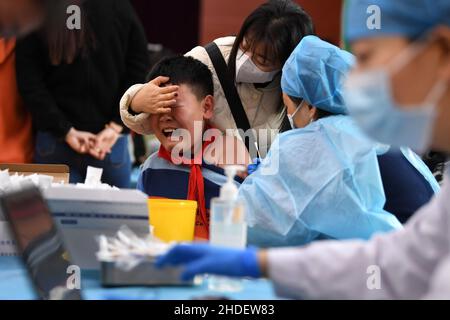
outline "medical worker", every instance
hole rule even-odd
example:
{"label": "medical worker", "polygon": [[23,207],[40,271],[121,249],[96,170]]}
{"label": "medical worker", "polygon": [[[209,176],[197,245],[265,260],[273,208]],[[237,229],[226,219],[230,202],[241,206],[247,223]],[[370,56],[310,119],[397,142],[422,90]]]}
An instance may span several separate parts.
{"label": "medical worker", "polygon": [[[254,277],[267,276],[271,278],[279,295],[292,298],[400,299],[437,298],[450,298],[450,277],[448,271],[450,267],[450,174],[447,170],[443,189],[429,204],[418,211],[402,230],[376,236],[369,241],[354,240],[348,241],[321,241],[305,247],[263,250],[259,251],[253,248],[242,250],[212,247],[207,245],[177,246],[157,262],[159,266],[170,264],[186,264],[183,276],[187,278],[204,273]],[[369,133],[375,134],[386,143],[402,145],[407,144],[418,149],[432,148],[450,153],[450,2],[446,0],[354,0],[348,2],[346,33],[358,60],[358,65],[348,83],[348,99],[352,114],[356,114],[359,124]],[[368,8],[375,4],[382,14],[380,20],[381,28],[367,28]]]}
{"label": "medical worker", "polygon": [[287,61],[283,69],[282,82],[283,98],[293,130],[281,134],[267,156],[256,171],[247,178],[239,189],[239,195],[247,205],[248,243],[260,246],[273,246],[302,245],[317,239],[340,239],[357,238],[368,239],[375,233],[401,228],[401,225],[393,215],[383,209],[386,200],[377,159],[377,145],[363,134],[348,115],[343,99],[341,82],[354,63],[353,55],[314,36],[307,36],[301,41]]}

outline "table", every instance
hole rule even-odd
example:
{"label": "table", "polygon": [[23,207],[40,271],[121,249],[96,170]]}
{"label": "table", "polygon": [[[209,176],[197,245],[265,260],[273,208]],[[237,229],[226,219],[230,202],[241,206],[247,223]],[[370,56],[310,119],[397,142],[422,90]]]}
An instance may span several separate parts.
{"label": "table", "polygon": [[[209,291],[206,282],[201,285],[190,287],[138,287],[116,288],[103,288],[100,284],[100,272],[91,270],[82,270],[81,275],[82,294],[84,298],[90,300],[121,299],[154,300],[184,300],[209,296],[225,296],[231,299],[242,300],[263,300],[276,299],[271,283],[267,280],[242,280],[243,290],[239,292],[228,293]],[[0,300],[23,300],[36,299],[33,289],[26,270],[20,258],[16,257],[0,257]]]}

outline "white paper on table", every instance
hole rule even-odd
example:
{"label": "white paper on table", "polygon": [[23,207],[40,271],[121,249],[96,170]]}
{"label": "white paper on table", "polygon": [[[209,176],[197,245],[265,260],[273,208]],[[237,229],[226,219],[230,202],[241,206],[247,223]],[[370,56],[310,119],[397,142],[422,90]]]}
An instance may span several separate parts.
{"label": "white paper on table", "polygon": [[103,171],[103,169],[101,168],[97,168],[89,166],[88,166],[85,180],[85,184],[89,186],[92,186],[101,185],[101,179]]}

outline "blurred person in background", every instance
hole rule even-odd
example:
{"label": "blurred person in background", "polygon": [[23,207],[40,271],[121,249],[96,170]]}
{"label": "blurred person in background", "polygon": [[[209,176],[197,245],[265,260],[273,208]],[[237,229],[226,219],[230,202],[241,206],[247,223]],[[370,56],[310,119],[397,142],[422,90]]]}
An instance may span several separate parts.
{"label": "blurred person in background", "polygon": [[27,33],[36,28],[42,23],[48,11],[54,4],[56,0],[0,0],[0,37],[8,38]]}
{"label": "blurred person in background", "polygon": [[[0,0],[0,163],[27,163],[32,161],[33,151],[33,138],[30,113],[24,107],[19,95],[16,83],[15,56],[16,41],[14,37],[22,35],[27,33],[38,27],[55,4],[55,0]],[[65,3],[61,0],[60,3]]]}
{"label": "blurred person in background", "polygon": [[148,65],[147,43],[141,24],[128,0],[79,0],[81,28],[68,29],[67,22],[69,16],[64,8],[51,16],[39,30],[20,40],[17,45],[17,79],[20,92],[31,113],[36,134],[35,162],[49,164],[54,163],[70,165],[70,183],[84,182],[87,166],[103,168],[103,182],[122,188],[129,187],[131,169],[130,156],[128,150],[128,139],[121,122],[117,106],[123,93],[131,84],[144,81]]}
{"label": "blurred person in background", "polygon": [[25,109],[20,98],[16,82],[15,55],[16,40],[12,38],[10,39],[0,38],[0,163],[28,163],[32,161],[33,149],[33,140],[31,118],[29,111]]}

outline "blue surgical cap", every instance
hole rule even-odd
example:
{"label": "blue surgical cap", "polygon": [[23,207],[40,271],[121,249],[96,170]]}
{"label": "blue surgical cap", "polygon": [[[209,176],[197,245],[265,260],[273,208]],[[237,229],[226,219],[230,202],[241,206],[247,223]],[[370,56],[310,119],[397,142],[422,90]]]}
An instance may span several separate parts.
{"label": "blue surgical cap", "polygon": [[386,36],[402,36],[413,39],[418,37],[424,34],[435,26],[441,24],[450,26],[450,0],[347,0],[345,15],[345,36],[347,41],[351,42],[363,38]]}
{"label": "blue surgical cap", "polygon": [[342,94],[343,88],[342,84],[343,78],[348,72],[355,62],[353,55],[331,44],[326,42],[315,36],[308,36],[303,38],[299,44],[288,59],[283,68],[281,84],[283,92],[292,97],[302,98],[311,105],[323,110],[336,114],[345,114],[347,111]]}

